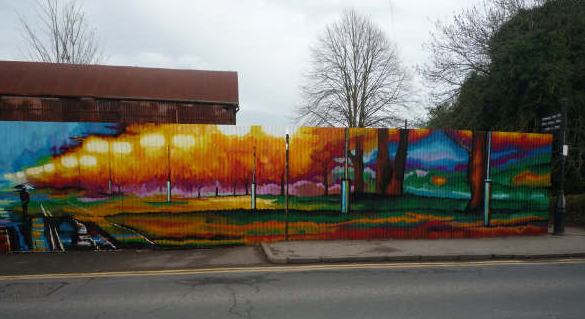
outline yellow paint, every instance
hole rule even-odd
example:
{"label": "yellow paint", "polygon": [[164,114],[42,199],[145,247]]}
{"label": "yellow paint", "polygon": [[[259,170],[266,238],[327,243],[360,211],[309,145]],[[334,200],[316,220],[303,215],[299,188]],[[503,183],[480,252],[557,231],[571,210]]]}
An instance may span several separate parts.
{"label": "yellow paint", "polygon": [[181,134],[177,134],[172,137],[172,146],[187,150],[195,145],[195,139],[193,135]]}
{"label": "yellow paint", "polygon": [[88,152],[103,153],[107,153],[109,150],[109,144],[107,141],[96,139],[92,139],[85,143],[85,148]]}
{"label": "yellow paint", "polygon": [[266,272],[270,273],[281,272],[301,272],[331,270],[356,269],[391,269],[445,267],[464,267],[509,266],[544,265],[567,264],[580,264],[585,263],[585,259],[561,259],[557,260],[536,261],[532,260],[509,260],[458,262],[418,262],[408,263],[402,262],[398,263],[390,262],[383,263],[345,264],[328,264],[281,266],[237,267],[199,268],[172,270],[156,270],[134,271],[72,273],[55,273],[32,275],[10,275],[0,276],[0,281],[32,280],[51,279],[84,278],[138,277],[143,276],[160,276],[183,275],[191,275],[221,273],[257,273]]}
{"label": "yellow paint", "polygon": [[26,173],[29,175],[38,175],[42,173],[43,171],[43,167],[34,167],[26,170]]}
{"label": "yellow paint", "polygon": [[[244,196],[208,198],[174,198],[175,201],[188,202],[177,205],[171,203],[167,205],[154,206],[148,203],[151,202],[166,203],[166,198],[163,194],[158,196],[146,197],[142,198],[136,197],[130,197],[126,198],[122,201],[109,201],[99,205],[99,209],[94,209],[90,212],[97,216],[107,216],[122,211],[135,213],[158,212],[180,213],[198,211],[230,209],[250,209],[250,205],[251,199],[250,195]],[[265,199],[257,198],[257,209],[274,209],[276,199]],[[66,206],[63,211],[73,214],[85,214],[87,209],[81,207],[71,206]]]}
{"label": "yellow paint", "polygon": [[97,161],[96,157],[88,155],[85,155],[80,158],[80,162],[82,166],[95,166],[97,165]]}
{"label": "yellow paint", "polygon": [[127,154],[131,153],[132,149],[132,145],[128,142],[115,142],[113,143],[112,144],[112,151],[118,154]]}
{"label": "yellow paint", "polygon": [[61,158],[61,164],[66,167],[70,168],[75,167],[78,165],[78,161],[77,157],[73,156],[65,156]]}
{"label": "yellow paint", "polygon": [[140,145],[143,147],[159,148],[165,145],[165,139],[164,135],[160,134],[144,134],[140,139]]}

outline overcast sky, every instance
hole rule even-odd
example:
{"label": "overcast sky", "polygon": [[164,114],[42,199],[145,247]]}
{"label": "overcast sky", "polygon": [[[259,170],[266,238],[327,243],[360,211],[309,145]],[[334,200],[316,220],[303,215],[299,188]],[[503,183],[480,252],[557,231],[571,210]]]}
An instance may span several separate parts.
{"label": "overcast sky", "polygon": [[[343,1],[325,0],[157,0],[84,0],[83,4],[90,24],[96,28],[108,59],[105,64],[150,67],[238,71],[240,110],[237,116],[237,124],[288,125],[293,107],[299,103],[299,86],[310,57],[309,50],[327,25],[337,20],[345,9],[351,8],[370,17],[398,46],[404,63],[411,68],[427,61],[428,55],[420,46],[427,41],[437,19],[450,19],[454,13],[475,4],[478,0],[347,0]],[[0,0],[0,60],[22,60],[23,42],[17,12],[34,18],[34,0]]]}

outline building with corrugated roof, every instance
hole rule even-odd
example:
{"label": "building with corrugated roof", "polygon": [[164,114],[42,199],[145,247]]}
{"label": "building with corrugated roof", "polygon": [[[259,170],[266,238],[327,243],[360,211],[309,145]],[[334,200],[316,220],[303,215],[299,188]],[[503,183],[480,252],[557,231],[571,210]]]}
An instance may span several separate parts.
{"label": "building with corrugated roof", "polygon": [[236,124],[236,114],[239,108],[237,72],[227,71],[207,71],[96,65],[82,65],[15,61],[0,61],[0,120],[21,121],[93,122],[136,123],[191,123]]}

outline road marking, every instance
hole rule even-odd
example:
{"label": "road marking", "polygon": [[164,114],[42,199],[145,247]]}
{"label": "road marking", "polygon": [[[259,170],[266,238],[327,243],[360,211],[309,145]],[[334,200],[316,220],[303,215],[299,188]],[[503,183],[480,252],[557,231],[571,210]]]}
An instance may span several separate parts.
{"label": "road marking", "polygon": [[562,259],[558,260],[543,260],[539,261],[529,260],[475,261],[477,262],[439,262],[417,263],[383,263],[361,264],[330,264],[287,266],[238,267],[220,268],[184,269],[176,270],[127,271],[115,272],[64,273],[29,275],[12,275],[0,276],[0,281],[32,280],[39,279],[93,278],[122,277],[151,276],[186,275],[209,274],[234,273],[289,272],[296,272],[319,271],[351,269],[385,269],[408,268],[452,267],[503,266],[551,265],[556,264],[574,264],[585,263],[585,259]]}

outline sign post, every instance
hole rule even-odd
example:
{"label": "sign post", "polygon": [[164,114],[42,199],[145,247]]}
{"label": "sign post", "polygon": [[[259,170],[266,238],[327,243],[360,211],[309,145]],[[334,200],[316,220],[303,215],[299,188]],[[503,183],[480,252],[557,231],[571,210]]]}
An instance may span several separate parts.
{"label": "sign post", "polygon": [[560,102],[561,106],[561,113],[555,114],[554,115],[542,118],[541,125],[544,132],[551,132],[560,130],[559,134],[560,140],[559,154],[561,158],[558,180],[556,204],[555,206],[554,227],[554,235],[563,235],[565,223],[564,220],[565,208],[564,185],[564,179],[565,161],[568,154],[568,147],[565,142],[567,115],[567,99],[563,98]]}

